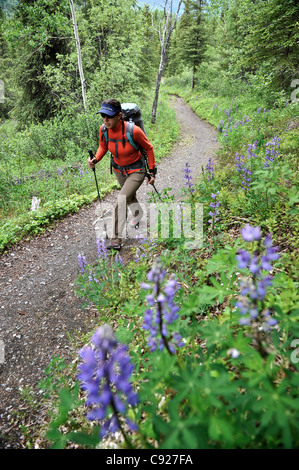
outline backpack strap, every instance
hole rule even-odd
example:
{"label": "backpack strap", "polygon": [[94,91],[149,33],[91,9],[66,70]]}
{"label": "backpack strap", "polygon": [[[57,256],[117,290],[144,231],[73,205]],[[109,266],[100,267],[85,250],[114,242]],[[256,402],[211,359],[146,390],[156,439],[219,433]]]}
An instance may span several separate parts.
{"label": "backpack strap", "polygon": [[[131,121],[126,121],[126,139],[132,146],[136,150],[141,150],[142,157],[136,162],[132,164],[125,167],[121,167],[117,165],[113,158],[112,153],[111,156],[110,173],[112,173],[112,167],[118,169],[126,174],[126,170],[141,168],[145,168],[147,160],[146,159],[142,148],[134,141],[133,136],[133,131],[135,123]],[[117,158],[118,152],[118,142],[122,142],[122,140],[112,139],[108,137],[108,130],[104,124],[103,124],[101,128],[102,132],[102,137],[104,137],[108,146],[108,142],[115,142],[115,158]]]}
{"label": "backpack strap", "polygon": [[[126,133],[127,141],[132,145],[135,150],[139,150],[139,145],[134,141],[133,136],[133,129],[135,124],[131,121],[127,121],[126,124],[127,124],[126,129]],[[103,124],[101,128],[103,135],[107,144],[108,144],[108,141],[113,142],[121,142],[121,140],[112,139],[108,138],[108,130],[104,124]]]}
{"label": "backpack strap", "polygon": [[133,139],[133,131],[135,123],[131,121],[127,121],[126,131],[126,135],[129,142],[135,149],[135,150],[139,150],[139,146]]}

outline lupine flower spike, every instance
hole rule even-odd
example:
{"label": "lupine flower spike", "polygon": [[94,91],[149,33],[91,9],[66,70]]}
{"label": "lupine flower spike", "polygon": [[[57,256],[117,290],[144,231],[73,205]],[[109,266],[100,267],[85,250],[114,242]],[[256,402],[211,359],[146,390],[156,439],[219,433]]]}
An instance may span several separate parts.
{"label": "lupine flower spike", "polygon": [[108,256],[107,254],[107,250],[104,237],[103,239],[98,239],[96,240],[97,246],[97,250],[99,259],[106,260]]}
{"label": "lupine flower spike", "polygon": [[[133,369],[130,359],[126,353],[126,346],[119,344],[116,339],[112,329],[109,325],[105,324],[96,331],[92,337],[92,346],[85,346],[79,352],[82,362],[79,366],[79,372],[78,379],[80,380],[82,389],[87,392],[87,397],[86,404],[90,409],[87,418],[91,420],[98,420],[101,424],[100,436],[103,437],[109,432],[114,433],[119,429],[128,443],[128,437],[123,429],[121,415],[125,416],[127,405],[133,406],[137,404],[138,400],[137,394],[133,391],[130,380]],[[127,425],[132,431],[136,431],[136,425],[127,418],[125,421]]]}
{"label": "lupine flower spike", "polygon": [[214,173],[213,163],[210,157],[206,166],[207,178],[207,182],[208,182],[213,179],[213,171]]}
{"label": "lupine flower spike", "polygon": [[171,333],[168,331],[169,327],[179,316],[178,314],[179,308],[173,301],[178,286],[176,280],[172,278],[162,287],[165,276],[160,259],[155,260],[152,268],[148,274],[148,281],[152,284],[142,283],[141,286],[144,289],[153,291],[146,297],[150,307],[145,311],[144,324],[143,328],[149,331],[150,336],[148,341],[148,345],[153,352],[157,349],[163,350],[164,346],[170,355],[175,354],[176,348],[185,346],[179,333]]}
{"label": "lupine flower spike", "polygon": [[247,224],[241,231],[243,238],[246,242],[259,242],[260,251],[264,251],[260,254],[256,252],[252,254],[246,250],[240,250],[236,258],[239,269],[248,269],[251,273],[251,279],[243,280],[240,285],[240,297],[236,304],[241,315],[240,324],[247,325],[261,323],[262,329],[267,332],[278,322],[271,317],[269,310],[263,311],[263,304],[267,291],[268,287],[272,285],[272,277],[268,274],[272,269],[271,263],[279,258],[276,247],[273,247],[272,240],[270,235],[266,236],[262,244],[261,237],[261,232],[259,227],[253,227]]}
{"label": "lupine flower spike", "polygon": [[274,137],[270,143],[269,141],[266,145],[266,150],[264,167],[265,169],[271,166],[270,162],[274,163],[279,154],[280,140],[282,140],[278,137]]}
{"label": "lupine flower spike", "polygon": [[191,164],[187,163],[186,162],[184,172],[185,170],[185,174],[184,178],[186,179],[185,187],[186,185],[189,189],[191,193],[195,191],[194,190],[192,180],[190,165]]}
{"label": "lupine flower spike", "polygon": [[220,207],[220,203],[218,199],[219,191],[215,194],[213,193],[212,192],[211,197],[214,201],[210,203],[210,208],[211,206],[213,210],[210,211],[209,214],[211,218],[209,221],[210,224],[214,227],[219,218],[218,219],[219,212],[218,208]]}
{"label": "lupine flower spike", "polygon": [[84,274],[84,271],[85,273],[87,267],[87,263],[85,255],[80,253],[78,256],[78,266],[81,273]]}

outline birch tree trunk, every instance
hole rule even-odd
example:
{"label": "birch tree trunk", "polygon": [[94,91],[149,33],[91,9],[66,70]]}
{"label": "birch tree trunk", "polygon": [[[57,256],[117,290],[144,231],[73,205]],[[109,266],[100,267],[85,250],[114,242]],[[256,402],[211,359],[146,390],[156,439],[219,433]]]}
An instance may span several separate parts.
{"label": "birch tree trunk", "polygon": [[158,30],[161,48],[160,62],[157,76],[156,81],[155,95],[152,110],[152,117],[151,122],[155,123],[156,119],[157,107],[158,103],[159,91],[163,72],[165,64],[167,50],[169,45],[169,41],[173,30],[174,30],[177,20],[181,5],[183,0],[180,0],[178,6],[174,21],[172,12],[173,0],[164,0],[164,13],[163,26],[161,23],[159,26],[159,30]]}
{"label": "birch tree trunk", "polygon": [[82,92],[82,96],[84,109],[85,113],[87,111],[86,96],[86,84],[82,65],[81,50],[80,42],[79,38],[77,25],[75,11],[73,0],[69,0],[70,2],[70,6],[71,12],[75,38],[77,51],[78,66],[81,83]]}

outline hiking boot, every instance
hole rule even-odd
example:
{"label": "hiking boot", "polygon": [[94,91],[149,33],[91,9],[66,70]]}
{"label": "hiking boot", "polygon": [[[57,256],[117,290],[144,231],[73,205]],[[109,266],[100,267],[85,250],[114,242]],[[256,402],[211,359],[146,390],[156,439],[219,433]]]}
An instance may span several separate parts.
{"label": "hiking boot", "polygon": [[122,245],[121,244],[118,240],[112,239],[114,240],[110,240],[107,246],[107,249],[110,250],[115,250],[119,251],[120,250]]}

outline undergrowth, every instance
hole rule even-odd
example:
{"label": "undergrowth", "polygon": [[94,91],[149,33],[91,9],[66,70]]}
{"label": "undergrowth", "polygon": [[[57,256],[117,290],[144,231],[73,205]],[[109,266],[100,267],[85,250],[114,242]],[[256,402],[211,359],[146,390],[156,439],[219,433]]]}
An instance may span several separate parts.
{"label": "undergrowth", "polygon": [[[73,382],[52,394],[50,421],[41,432],[45,445],[53,448],[94,447],[181,449],[225,448],[297,448],[299,444],[298,366],[299,318],[297,267],[298,235],[298,207],[296,163],[298,149],[297,108],[277,109],[262,112],[239,101],[248,119],[235,126],[231,109],[222,104],[220,109],[212,98],[190,96],[188,100],[195,111],[219,127],[219,139],[222,145],[215,161],[210,160],[198,182],[192,181],[192,169],[186,164],[185,202],[203,204],[203,237],[201,245],[189,250],[187,237],[174,237],[175,217],[168,239],[141,239],[130,261],[125,266],[120,255],[108,255],[102,242],[98,240],[98,262],[91,266],[87,265],[84,254],[79,254],[77,293],[99,310],[98,325],[90,335],[82,339],[76,365],[68,366]],[[165,192],[162,202],[173,203],[173,197]],[[51,382],[43,381],[46,401]],[[237,106],[235,98],[225,103]]]}

